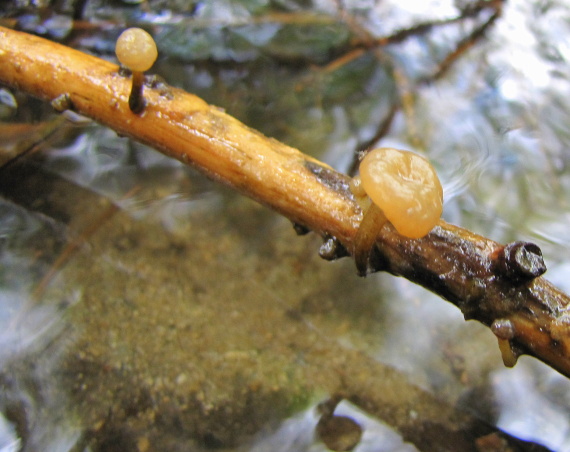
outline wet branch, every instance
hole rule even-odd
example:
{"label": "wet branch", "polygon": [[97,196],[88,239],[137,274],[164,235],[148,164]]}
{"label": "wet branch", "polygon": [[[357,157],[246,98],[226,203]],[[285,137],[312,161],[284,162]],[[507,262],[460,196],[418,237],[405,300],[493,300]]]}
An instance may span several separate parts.
{"label": "wet branch", "polygon": [[[315,159],[247,127],[221,110],[186,92],[163,85],[145,88],[146,109],[139,115],[132,114],[127,105],[132,80],[119,74],[116,65],[67,47],[27,34],[0,28],[0,82],[53,103],[59,109],[71,109],[200,170],[212,178],[231,187],[279,212],[297,224],[299,230],[310,229],[328,239],[320,254],[329,259],[342,256],[351,246],[361,218],[361,212],[348,190],[348,177],[333,170]],[[545,270],[539,248],[533,244],[517,242],[504,246],[466,230],[442,221],[427,237],[417,240],[404,239],[387,226],[381,231],[372,260],[376,269],[404,277],[436,293],[460,308],[466,319],[475,319],[490,327],[499,340],[505,363],[513,365],[520,354],[529,353],[570,377],[570,316],[568,312],[569,298],[540,276]]]}

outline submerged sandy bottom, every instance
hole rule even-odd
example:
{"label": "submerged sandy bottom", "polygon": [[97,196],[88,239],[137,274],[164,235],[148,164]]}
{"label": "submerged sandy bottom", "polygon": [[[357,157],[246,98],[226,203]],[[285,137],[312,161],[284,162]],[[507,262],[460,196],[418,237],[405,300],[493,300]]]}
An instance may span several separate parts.
{"label": "submerged sandy bottom", "polygon": [[[389,277],[358,278],[350,259],[329,264],[317,256],[320,239],[312,234],[298,238],[288,222],[251,201],[214,187],[191,172],[180,175],[173,187],[169,177],[150,178],[133,197],[120,200],[124,209],[117,209],[103,197],[36,170],[11,173],[32,193],[37,189],[34,203],[62,225],[48,230],[56,238],[40,240],[29,253],[44,248],[45,259],[28,291],[35,289],[59,256],[67,256],[35,304],[25,305],[11,325],[20,338],[35,328],[39,336],[28,346],[19,345],[3,358],[2,380],[6,389],[3,404],[11,421],[17,424],[27,450],[49,446],[51,450],[135,451],[230,450],[327,450],[313,432],[319,417],[315,405],[334,396],[344,398],[359,410],[364,436],[359,450],[415,450],[472,450],[481,440],[501,441],[494,429],[461,409],[471,404],[460,401],[480,391],[490,397],[485,378],[501,363],[492,334],[462,323],[460,315],[450,321],[447,304],[404,281]],[[492,399],[475,408],[492,422],[494,410]],[[196,192],[194,197],[175,197],[181,189]],[[475,337],[465,338],[460,329],[474,332]],[[424,314],[445,305],[440,314]]]}

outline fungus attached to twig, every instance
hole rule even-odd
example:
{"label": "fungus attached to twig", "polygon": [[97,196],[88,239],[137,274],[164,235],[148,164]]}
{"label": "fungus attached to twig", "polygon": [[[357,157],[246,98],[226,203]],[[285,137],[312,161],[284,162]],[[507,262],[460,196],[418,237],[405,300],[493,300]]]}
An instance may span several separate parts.
{"label": "fungus attached to twig", "polygon": [[155,42],[150,34],[139,28],[130,28],[122,32],[116,43],[116,54],[119,61],[122,65],[131,70],[132,74],[132,87],[129,99],[129,107],[132,112],[136,114],[141,113],[144,108],[144,100],[142,95],[144,80],[144,71],[148,70],[153,65],[157,58],[158,54],[157,48]]}
{"label": "fungus attached to twig", "polygon": [[369,255],[379,232],[386,222],[391,223],[398,233],[409,238],[420,238],[426,235],[438,222],[442,212],[443,198],[443,190],[434,168],[426,159],[412,152],[388,148],[380,148],[369,152],[360,163],[360,177],[352,179],[351,188],[364,210],[364,215],[354,241],[354,255],[358,272],[362,277],[367,274]]}
{"label": "fungus attached to twig", "polygon": [[492,331],[497,337],[502,359],[505,366],[510,368],[514,367],[517,362],[520,353],[515,349],[513,347],[511,340],[515,338],[516,331],[513,322],[507,318],[494,319],[490,327]]}

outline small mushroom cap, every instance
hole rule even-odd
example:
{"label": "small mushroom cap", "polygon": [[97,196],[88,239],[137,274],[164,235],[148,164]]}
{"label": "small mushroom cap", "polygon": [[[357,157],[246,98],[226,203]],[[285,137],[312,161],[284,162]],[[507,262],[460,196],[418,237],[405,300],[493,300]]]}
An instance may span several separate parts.
{"label": "small mushroom cap", "polygon": [[129,28],[121,33],[116,44],[116,55],[121,64],[127,67],[132,71],[142,72],[148,70],[153,65],[157,58],[158,54],[157,48],[154,40],[151,35],[144,30],[139,28]]}
{"label": "small mushroom cap", "polygon": [[412,152],[399,150],[391,148],[380,148],[369,152],[362,161],[360,165],[360,175],[363,188],[374,203],[381,209],[388,220],[401,235],[411,238],[419,238],[425,236],[437,223],[442,213],[443,199],[443,191],[438,177],[432,165],[424,158]]}

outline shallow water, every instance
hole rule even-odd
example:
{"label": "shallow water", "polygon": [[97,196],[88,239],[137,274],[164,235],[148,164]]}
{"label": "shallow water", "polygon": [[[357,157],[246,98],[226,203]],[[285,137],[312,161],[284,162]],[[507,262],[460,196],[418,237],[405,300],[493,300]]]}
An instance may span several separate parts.
{"label": "shallow water", "polygon": [[[40,155],[31,156],[0,175],[1,348],[0,353],[1,408],[7,420],[0,445],[6,452],[21,440],[24,450],[77,451],[277,450],[326,451],[313,432],[318,421],[317,404],[336,394],[348,398],[338,409],[365,428],[356,451],[490,450],[481,439],[493,439],[493,427],[555,450],[570,450],[569,381],[539,362],[524,356],[514,369],[504,369],[493,333],[477,323],[464,321],[458,309],[409,282],[383,274],[359,279],[350,260],[327,263],[318,258],[319,239],[312,235],[297,237],[288,221],[258,205],[224,189],[182,165],[100,127],[90,124],[46,143]],[[433,69],[434,58],[469,27],[469,23],[386,48],[406,79],[397,83],[374,57],[360,59],[336,76],[310,69],[294,78],[291,70],[269,62],[256,73],[252,66],[212,68],[168,56],[156,67],[169,82],[194,90],[268,134],[283,139],[341,169],[347,168],[355,145],[371,136],[395,93],[409,85],[416,95],[414,108],[397,112],[389,134],[381,143],[426,152],[445,182],[445,219],[498,241],[531,240],[541,245],[549,270],[546,276],[569,293],[568,268],[569,169],[566,142],[568,135],[568,6],[555,4],[541,11],[538,4],[511,3],[486,39],[475,45],[444,79],[425,86],[418,80]],[[454,16],[452,4],[411,12],[401,2],[347,4],[363,25],[379,36],[420,21]],[[220,1],[195,13],[203,19],[249,18],[245,7]],[[182,16],[146,15],[166,42]],[[237,53],[212,45],[217,61],[235,60]],[[264,46],[275,31],[261,28],[253,41]],[[342,80],[352,73],[364,80],[359,90]],[[260,61],[253,50],[241,51],[238,61]],[[269,86],[282,80],[284,86],[268,99]],[[262,77],[263,87],[251,93],[254,77]],[[304,88],[297,97],[286,90],[292,85]],[[334,11],[334,5],[321,1],[323,10]],[[221,30],[212,30],[209,40],[220,36]]]}

